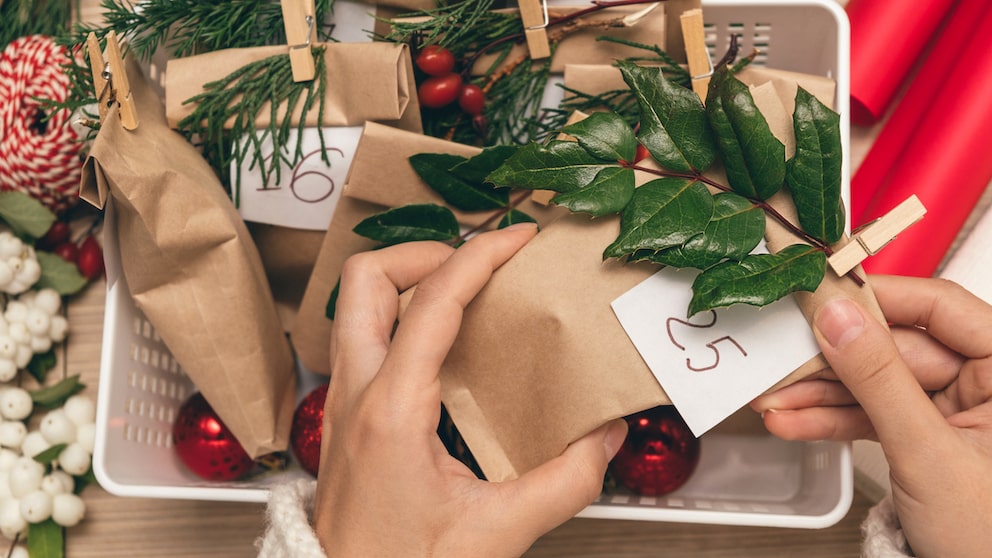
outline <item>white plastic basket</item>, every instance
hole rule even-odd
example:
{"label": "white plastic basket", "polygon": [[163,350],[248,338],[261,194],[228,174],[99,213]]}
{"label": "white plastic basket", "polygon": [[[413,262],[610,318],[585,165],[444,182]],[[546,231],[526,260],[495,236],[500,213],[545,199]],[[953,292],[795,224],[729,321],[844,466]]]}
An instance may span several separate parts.
{"label": "white plastic basket", "polygon": [[[247,481],[220,483],[202,481],[184,469],[171,446],[171,426],[178,407],[195,389],[132,300],[118,262],[112,206],[108,207],[106,248],[108,286],[97,411],[97,434],[93,465],[98,482],[112,494],[125,496],[256,502],[266,501],[270,484],[305,474],[296,466],[285,472],[260,476]],[[643,497],[626,492],[606,493],[579,515],[585,517],[764,526],[818,528],[832,525],[846,515],[854,492],[850,444],[785,442],[766,435],[713,433],[704,436],[700,464],[688,483],[674,493],[661,497]],[[848,68],[849,36],[846,16],[835,0],[704,1],[708,40],[714,60],[724,53],[731,33],[742,35],[742,53],[756,46],[764,52],[756,62],[774,68],[828,76],[836,80],[845,156],[848,150]],[[320,380],[301,370],[300,394],[306,393]],[[848,191],[849,163],[844,163],[844,192]]]}

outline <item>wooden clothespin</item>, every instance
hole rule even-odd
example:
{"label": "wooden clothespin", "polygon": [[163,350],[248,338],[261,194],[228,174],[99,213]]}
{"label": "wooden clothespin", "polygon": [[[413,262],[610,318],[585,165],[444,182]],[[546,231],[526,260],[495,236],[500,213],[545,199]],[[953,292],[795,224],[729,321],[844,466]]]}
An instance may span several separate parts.
{"label": "wooden clothespin", "polygon": [[549,23],[547,0],[519,0],[519,8],[530,57],[535,60],[549,57],[551,54],[549,41],[547,33],[547,27]]}
{"label": "wooden clothespin", "polygon": [[99,110],[101,122],[107,113],[111,104],[116,102],[120,108],[120,116],[122,124],[126,130],[133,130],[138,127],[139,119],[126,71],[118,39],[114,31],[110,31],[106,37],[106,53],[102,52],[95,34],[91,32],[87,38],[87,49]]}
{"label": "wooden clothespin", "polygon": [[912,195],[883,216],[856,229],[850,242],[828,258],[828,262],[838,276],[843,276],[868,257],[877,253],[906,229],[920,220],[926,214],[926,209],[917,196]]}
{"label": "wooden clothespin", "polygon": [[287,40],[294,81],[299,82],[314,80],[315,75],[315,64],[312,51],[312,45],[316,43],[316,19],[315,0],[281,0],[281,6]]}
{"label": "wooden clothespin", "polygon": [[703,14],[701,9],[692,9],[682,13],[680,18],[688,65],[693,89],[702,100],[706,100],[708,84],[714,72],[713,66],[705,40]]}

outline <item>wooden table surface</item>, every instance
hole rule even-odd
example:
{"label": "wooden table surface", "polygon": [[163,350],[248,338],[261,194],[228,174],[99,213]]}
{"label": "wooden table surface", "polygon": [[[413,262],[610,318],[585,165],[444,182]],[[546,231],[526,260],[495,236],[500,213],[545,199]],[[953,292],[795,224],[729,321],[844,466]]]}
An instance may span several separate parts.
{"label": "wooden table surface", "polygon": [[[786,557],[800,556],[814,558],[859,556],[861,538],[859,526],[873,502],[858,490],[849,513],[837,525],[819,530],[764,528],[586,519],[573,519],[541,538],[525,556],[532,557],[634,557],[649,556],[709,558]],[[254,556],[253,542],[262,530],[264,506],[255,504],[226,503],[115,497],[94,485],[83,493],[88,507],[85,521],[67,531],[67,554],[69,558],[155,557],[160,556],[206,557],[216,558]],[[95,283],[72,301],[68,308],[71,332],[64,356],[69,374],[81,374],[90,394],[95,397],[99,366],[105,284]],[[852,130],[852,162],[856,166],[869,148],[878,128]],[[83,19],[94,20],[98,0],[83,0]]]}

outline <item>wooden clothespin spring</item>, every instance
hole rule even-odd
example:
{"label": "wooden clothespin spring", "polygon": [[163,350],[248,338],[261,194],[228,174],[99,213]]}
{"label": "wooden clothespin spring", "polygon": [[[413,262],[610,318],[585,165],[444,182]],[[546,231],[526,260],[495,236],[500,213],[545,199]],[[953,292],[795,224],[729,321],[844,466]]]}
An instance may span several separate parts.
{"label": "wooden clothespin spring", "polygon": [[876,254],[903,231],[923,218],[927,210],[917,196],[912,195],[883,216],[856,229],[852,234],[852,241],[829,257],[828,262],[839,277],[846,274],[868,257]]}
{"label": "wooden clothespin spring", "polygon": [[114,31],[110,31],[106,37],[106,60],[95,34],[91,32],[87,38],[87,49],[101,121],[107,114],[111,105],[115,103],[119,105],[121,123],[126,130],[133,130],[138,127],[139,119],[126,71],[118,39]]}

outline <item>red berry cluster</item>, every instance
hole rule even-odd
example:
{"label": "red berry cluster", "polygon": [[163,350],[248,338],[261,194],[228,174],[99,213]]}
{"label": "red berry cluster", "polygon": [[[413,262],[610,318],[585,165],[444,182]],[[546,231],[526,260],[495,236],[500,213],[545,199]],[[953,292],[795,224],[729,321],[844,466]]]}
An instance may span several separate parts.
{"label": "red berry cluster", "polygon": [[415,60],[417,67],[428,76],[420,85],[418,91],[420,103],[424,107],[437,109],[447,106],[457,101],[462,110],[473,117],[481,117],[485,103],[485,92],[477,85],[464,82],[462,76],[454,71],[456,61],[454,55],[449,49],[436,45],[429,45],[421,49]]}
{"label": "red berry cluster", "polygon": [[77,244],[71,240],[69,224],[64,221],[56,221],[41,239],[37,240],[37,247],[54,253],[69,262],[75,264],[81,275],[91,281],[101,276],[104,272],[104,261],[102,248],[97,240],[92,234],[88,234]]}

